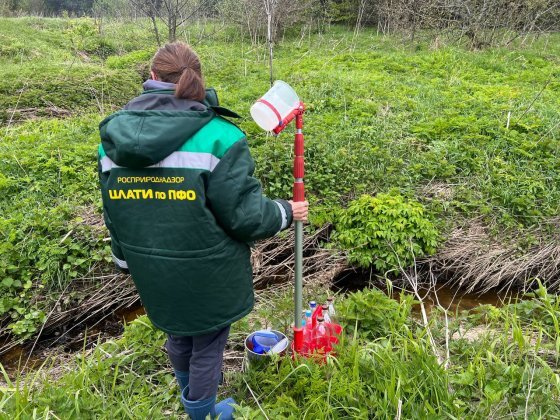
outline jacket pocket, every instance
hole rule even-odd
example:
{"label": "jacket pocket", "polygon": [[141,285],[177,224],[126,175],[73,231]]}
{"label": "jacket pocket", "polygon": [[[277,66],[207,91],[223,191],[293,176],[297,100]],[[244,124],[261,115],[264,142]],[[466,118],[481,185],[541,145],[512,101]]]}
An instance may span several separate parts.
{"label": "jacket pocket", "polygon": [[226,236],[222,241],[208,248],[196,250],[174,250],[142,247],[120,242],[121,246],[125,249],[139,254],[143,254],[149,256],[157,256],[173,258],[198,258],[207,256],[221,252],[225,248],[234,240]]}
{"label": "jacket pocket", "polygon": [[144,248],[125,246],[124,250],[131,273],[148,315],[156,327],[175,335],[194,335],[207,333],[230,324],[250,311],[253,304],[252,272],[250,261],[250,251],[246,244],[229,239],[217,246],[200,251],[187,251],[174,256],[164,255],[159,249],[146,253]]}

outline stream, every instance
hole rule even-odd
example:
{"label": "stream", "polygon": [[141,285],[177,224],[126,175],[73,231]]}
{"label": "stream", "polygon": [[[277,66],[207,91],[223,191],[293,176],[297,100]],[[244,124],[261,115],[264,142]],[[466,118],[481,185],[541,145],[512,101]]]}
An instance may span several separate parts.
{"label": "stream", "polygon": [[[73,335],[62,340],[58,336],[41,338],[34,344],[33,342],[18,346],[0,356],[0,362],[11,379],[15,378],[18,372],[39,367],[49,356],[65,354],[70,355],[91,347],[100,340],[119,336],[122,332],[125,324],[146,313],[140,303],[129,308],[118,310],[102,321],[92,325],[84,325],[82,329]],[[426,309],[429,313],[432,308],[437,305],[438,299],[440,305],[452,314],[457,311],[471,310],[485,303],[499,307],[509,301],[518,299],[518,292],[514,290],[506,291],[491,291],[484,293],[468,293],[457,288],[446,285],[437,285],[437,299],[434,291],[419,293],[423,298]],[[350,291],[364,288],[363,278],[358,286],[357,278],[349,272],[348,276],[342,276],[335,283],[332,289]],[[399,299],[399,291],[393,291],[394,299]],[[419,305],[416,306],[419,311]]]}

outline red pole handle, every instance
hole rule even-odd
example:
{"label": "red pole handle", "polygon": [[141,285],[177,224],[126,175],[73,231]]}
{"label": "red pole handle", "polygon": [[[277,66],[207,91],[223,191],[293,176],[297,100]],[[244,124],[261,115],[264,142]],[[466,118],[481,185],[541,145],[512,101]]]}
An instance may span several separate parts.
{"label": "red pole handle", "polygon": [[294,333],[294,351],[297,353],[302,353],[303,347],[303,328],[296,328],[294,325],[293,329]]}
{"label": "red pole handle", "polygon": [[294,161],[294,174],[293,197],[293,202],[298,202],[305,201],[305,193],[304,180],[303,180],[305,172],[304,157],[304,147],[303,122],[304,104],[300,103],[297,114],[295,115],[296,121],[296,132],[294,142],[294,152],[295,156]]}
{"label": "red pole handle", "polygon": [[[304,104],[300,101],[300,105],[294,116],[296,120],[296,132],[294,142],[294,169],[293,202],[298,202],[305,201],[304,172],[305,174],[304,161],[304,149],[303,122]],[[303,329],[298,325],[294,325],[294,352],[301,354],[303,350]],[[297,267],[297,257],[296,255],[296,269]],[[297,286],[297,278],[296,280],[296,288]],[[298,307],[296,303],[296,311]],[[295,319],[298,319],[297,314]],[[297,237],[296,239],[296,246],[297,244]]]}
{"label": "red pole handle", "polygon": [[[289,114],[273,131],[277,135],[295,118],[296,122],[296,131],[294,143],[294,168],[293,201],[298,202],[305,201],[304,174],[305,170],[304,165],[304,149],[303,122],[304,104],[300,101],[300,105]],[[302,353],[303,347],[303,330],[300,325],[293,325],[294,339],[293,349],[295,353]],[[298,257],[299,259],[299,288],[301,288],[301,242],[302,228],[301,223],[296,226],[296,249],[298,246],[298,237],[297,233],[299,227],[300,237],[300,245],[299,249],[300,254],[296,253],[296,290],[298,287]],[[299,314],[301,311],[301,305],[296,302],[296,312],[295,319],[297,323],[300,318]],[[297,289],[296,296],[298,296]]]}

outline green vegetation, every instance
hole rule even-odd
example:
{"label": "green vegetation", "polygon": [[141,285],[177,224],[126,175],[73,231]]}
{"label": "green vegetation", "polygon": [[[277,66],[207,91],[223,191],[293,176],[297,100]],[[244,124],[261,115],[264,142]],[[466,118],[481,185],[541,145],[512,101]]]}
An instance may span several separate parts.
{"label": "green vegetation", "polygon": [[[408,45],[365,28],[357,35],[341,27],[329,27],[325,32],[291,37],[290,33],[275,45],[274,75],[292,84],[306,104],[306,178],[313,225],[334,224],[331,246],[346,249],[350,262],[375,269],[381,276],[412,265],[416,258],[436,253],[450,231],[475,219],[498,239],[523,238],[515,247],[528,247],[551,238],[560,205],[559,163],[560,105],[560,35],[548,34],[527,48],[491,49],[473,52],[456,47],[424,44]],[[4,71],[0,84],[0,332],[24,339],[36,334],[51,310],[64,311],[84,298],[74,281],[112,272],[106,231],[101,226],[101,206],[96,173],[97,123],[139,92],[155,47],[148,20],[134,23],[104,22],[103,30],[91,19],[0,18],[0,63]],[[242,418],[396,418],[439,418],[560,417],[560,298],[552,296],[541,286],[533,298],[497,308],[488,305],[447,319],[442,311],[433,310],[428,327],[418,322],[412,297],[402,294],[398,302],[375,290],[364,290],[339,299],[336,304],[345,324],[345,335],[336,355],[322,365],[309,361],[285,359],[263,371],[240,372],[239,364],[232,365],[222,392],[236,395]],[[180,417],[182,411],[173,377],[161,348],[164,338],[143,316],[128,326],[122,338],[99,343],[94,350],[84,350],[62,375],[49,376],[56,359],[47,360],[41,369],[12,381],[4,371],[5,386],[0,386],[0,418],[151,418]],[[187,28],[180,36],[192,44],[201,57],[208,85],[216,88],[223,104],[247,117],[239,124],[248,134],[259,177],[268,196],[290,197],[292,180],[291,131],[275,139],[259,130],[249,117],[249,106],[269,88],[266,48],[241,38],[236,28],[210,24]],[[234,325],[229,347],[240,357],[246,333],[266,325],[288,332],[292,313],[291,294],[286,290],[265,292],[253,314]],[[304,293],[322,300],[328,291],[307,287]]]}
{"label": "green vegetation", "polygon": [[[63,20],[58,19],[20,18],[18,19],[2,19],[0,37],[0,62],[3,68],[3,76],[0,82],[0,123],[14,123],[25,119],[38,117],[79,115],[85,111],[90,112],[107,113],[123,105],[140,90],[141,77],[134,68],[115,70],[105,65],[104,58],[111,54],[123,54],[134,46],[115,37],[111,38],[98,35],[92,19]],[[138,36],[138,29],[132,25],[120,28],[137,37],[139,42],[147,38]]]}
{"label": "green vegetation", "polygon": [[[425,327],[421,326],[411,311],[414,307],[411,296],[403,294],[398,302],[375,289],[350,294],[336,301],[345,329],[345,335],[334,356],[328,358],[326,364],[286,357],[264,369],[250,369],[243,373],[236,367],[226,375],[225,385],[220,390],[221,395],[234,395],[239,404],[237,418],[256,419],[272,418],[317,419],[360,418],[395,418],[398,412],[405,418],[552,418],[560,417],[559,345],[560,298],[551,296],[541,286],[534,299],[508,304],[502,308],[483,306],[471,313],[460,313],[449,322],[449,360],[442,364],[433,353]],[[175,418],[183,416],[176,385],[161,347],[165,338],[142,316],[127,326],[123,338],[100,344],[95,350],[81,354],[67,366],[65,373],[58,379],[46,378],[55,359],[46,361],[40,370],[0,390],[0,412],[13,418],[43,418],[54,416],[67,419],[110,418]],[[230,363],[242,355],[242,340],[249,332],[259,327],[259,320],[268,319],[272,327],[289,332],[283,321],[291,316],[291,292],[286,290],[261,294],[256,310],[247,318],[233,325],[230,343]],[[443,312],[433,311],[429,327],[440,350],[447,349]],[[306,291],[311,296],[324,296],[325,290]],[[274,318],[269,316],[270,306],[277,308]]]}
{"label": "green vegetation", "polygon": [[365,195],[349,203],[347,209],[341,210],[334,217],[335,232],[331,238],[336,246],[342,249],[348,249],[348,260],[366,268],[373,265],[379,272],[398,271],[414,264],[414,258],[435,253],[438,237],[438,233],[430,220],[425,217],[425,210],[420,203],[404,199],[400,194],[385,194],[381,193],[374,197]]}
{"label": "green vegetation", "polygon": [[[351,261],[385,271],[411,264],[415,257],[430,254],[440,246],[450,230],[474,217],[504,239],[515,236],[527,238],[522,247],[537,243],[552,233],[538,226],[557,215],[560,203],[558,164],[560,44],[555,33],[525,49],[496,49],[474,52],[454,47],[435,48],[421,43],[413,47],[364,29],[357,37],[343,28],[333,27],[326,32],[280,42],[275,49],[274,75],[292,84],[306,104],[306,184],[312,204],[312,223],[335,222],[335,245],[348,249]],[[92,19],[55,19],[21,18],[0,20],[0,62],[5,70],[0,85],[1,132],[0,153],[0,308],[4,326],[17,335],[28,336],[36,332],[55,301],[73,278],[108,270],[108,247],[103,230],[90,225],[91,219],[99,221],[100,207],[96,176],[97,125],[101,118],[119,107],[138,92],[155,45],[146,20],[128,24],[106,21],[102,35]],[[274,138],[259,130],[249,117],[249,107],[268,87],[268,71],[263,46],[251,45],[234,29],[210,24],[208,32],[194,26],[183,33],[201,57],[208,85],[216,88],[223,104],[248,117],[239,124],[248,134],[259,177],[269,196],[290,197],[292,180],[291,133]],[[375,208],[394,207],[387,215],[392,224],[382,226]],[[351,201],[366,193],[369,197]]]}
{"label": "green vegetation", "polygon": [[[269,418],[395,418],[400,409],[403,418],[458,418],[521,417],[525,414],[535,418],[553,418],[559,415],[558,341],[558,328],[543,325],[537,314],[544,307],[556,307],[551,312],[557,320],[559,299],[547,296],[543,289],[540,299],[525,304],[530,314],[522,325],[517,319],[518,303],[503,308],[483,307],[478,313],[458,315],[450,325],[450,357],[448,368],[438,362],[431,349],[426,331],[409,317],[403,324],[401,315],[410,311],[410,298],[404,298],[399,305],[375,289],[347,297],[343,312],[351,322],[357,318],[358,328],[354,322],[346,323],[346,331],[352,334],[341,347],[338,354],[323,366],[307,362],[302,365],[286,361],[265,371],[250,372],[246,381]],[[433,314],[431,331],[444,331],[441,314]],[[440,346],[445,347],[445,337],[441,334],[436,338]],[[253,407],[246,414],[258,415],[260,409]],[[363,307],[373,308],[375,302],[375,311],[364,311]]]}
{"label": "green vegetation", "polygon": [[[17,335],[31,335],[45,319],[45,304],[58,299],[58,293],[66,287],[72,279],[88,272],[105,259],[109,260],[109,244],[102,241],[106,233],[84,222],[86,218],[91,219],[91,213],[100,211],[100,204],[96,196],[97,189],[94,145],[99,141],[95,122],[98,117],[85,117],[61,121],[55,119],[26,124],[10,129],[9,134],[0,145],[0,190],[2,194],[0,201],[0,231],[2,235],[0,243],[0,314],[10,314],[9,328]],[[42,295],[43,300],[37,301],[38,295]]]}

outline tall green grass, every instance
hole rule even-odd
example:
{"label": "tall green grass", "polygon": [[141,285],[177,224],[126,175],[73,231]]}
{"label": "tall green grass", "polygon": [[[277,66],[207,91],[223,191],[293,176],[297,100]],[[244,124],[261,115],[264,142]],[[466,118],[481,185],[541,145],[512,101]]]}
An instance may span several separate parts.
{"label": "tall green grass", "polygon": [[[553,230],[536,229],[557,215],[560,204],[558,138],[560,133],[559,34],[549,34],[526,49],[494,49],[473,52],[450,46],[435,48],[423,43],[412,46],[365,29],[358,37],[341,27],[333,27],[322,33],[286,38],[275,46],[274,77],[291,83],[306,104],[306,181],[314,223],[333,222],[333,208],[340,208],[359,195],[391,192],[422,204],[440,235],[438,246],[452,228],[475,218],[504,239],[522,237],[519,248],[540,242],[542,235],[553,236]],[[96,186],[96,127],[99,120],[139,92],[147,60],[156,47],[146,21],[134,23],[108,22],[100,34],[93,20],[18,18],[0,20],[1,45],[0,60],[5,73],[0,82],[0,135],[0,227],[0,315],[8,316],[7,325],[18,335],[34,334],[49,309],[52,299],[71,279],[87,273],[93,263],[107,258],[107,244],[99,233],[82,224],[84,210],[100,213],[100,200]],[[290,197],[292,180],[292,148],[290,130],[276,139],[262,132],[249,117],[249,106],[269,88],[265,45],[250,45],[233,27],[191,25],[183,34],[200,54],[207,83],[218,90],[222,103],[247,117],[238,124],[247,132],[260,180],[268,196]],[[45,118],[54,108],[69,111],[72,117],[60,119]]]}
{"label": "tall green grass", "polygon": [[[323,363],[287,356],[264,367],[230,371],[219,395],[234,395],[239,404],[236,418],[256,419],[267,418],[311,419],[432,418],[462,419],[505,418],[556,418],[560,415],[559,340],[560,298],[548,294],[542,286],[533,299],[510,304],[503,307],[483,306],[471,313],[459,313],[449,324],[449,363],[440,363],[429,342],[426,328],[430,328],[442,353],[446,350],[443,313],[432,311],[429,327],[422,327],[411,310],[414,304],[412,297],[403,294],[399,303],[375,289],[352,293],[336,301],[346,331],[334,354]],[[57,379],[48,378],[50,361],[38,371],[10,382],[0,395],[0,415],[11,418],[162,418],[183,416],[176,385],[162,349],[164,335],[156,330],[144,316],[126,326],[123,338],[100,343],[94,350],[85,352],[67,365],[64,374]],[[235,357],[242,357],[242,339],[265,318],[272,327],[288,332],[289,327],[283,324],[284,309],[289,310],[290,292],[286,290],[262,295],[255,312],[233,326],[229,346]],[[279,309],[273,318],[269,313],[271,305]],[[314,291],[315,296],[322,296],[325,291]]]}

